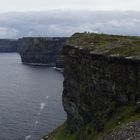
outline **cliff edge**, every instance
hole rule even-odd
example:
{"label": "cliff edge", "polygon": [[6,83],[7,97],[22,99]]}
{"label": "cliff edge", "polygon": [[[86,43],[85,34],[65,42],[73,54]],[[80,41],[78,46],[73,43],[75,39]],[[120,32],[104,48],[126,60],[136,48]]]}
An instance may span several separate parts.
{"label": "cliff edge", "polygon": [[56,37],[52,38],[46,37],[26,37],[19,40],[20,52],[21,58],[23,63],[27,64],[42,65],[46,65],[60,67],[60,68],[63,67],[63,59],[61,53],[62,47],[63,49],[63,44],[66,42],[67,38],[62,38]]}
{"label": "cliff edge", "polygon": [[9,53],[12,52],[18,52],[18,40],[16,39],[0,39],[0,53],[5,52]]}
{"label": "cliff edge", "polygon": [[63,50],[65,68],[64,69],[64,80],[63,103],[64,109],[67,114],[67,121],[61,126],[48,136],[43,139],[52,140],[140,140],[140,37],[120,36],[89,33],[76,33],[69,39]]}

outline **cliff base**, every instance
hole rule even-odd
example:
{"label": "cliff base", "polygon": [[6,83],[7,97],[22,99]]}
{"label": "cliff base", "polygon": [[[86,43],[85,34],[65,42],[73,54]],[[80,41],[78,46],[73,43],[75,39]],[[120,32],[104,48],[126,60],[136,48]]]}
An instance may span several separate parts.
{"label": "cliff base", "polygon": [[104,129],[101,131],[97,131],[93,126],[92,122],[84,126],[79,130],[75,132],[71,133],[68,130],[67,126],[67,122],[66,122],[61,126],[55,130],[50,134],[49,135],[44,137],[42,140],[123,140],[139,140],[140,138],[140,109],[139,105],[135,106],[126,106],[118,110],[105,125]]}

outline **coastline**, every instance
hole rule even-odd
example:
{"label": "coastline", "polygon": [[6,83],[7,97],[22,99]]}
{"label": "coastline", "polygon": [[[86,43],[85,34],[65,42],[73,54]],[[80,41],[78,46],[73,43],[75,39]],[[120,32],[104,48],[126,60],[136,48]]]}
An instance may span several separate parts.
{"label": "coastline", "polygon": [[37,63],[33,63],[21,62],[26,65],[37,66],[44,66],[53,68],[53,69],[62,73],[63,73],[64,69],[65,68],[55,67],[54,64],[49,64]]}

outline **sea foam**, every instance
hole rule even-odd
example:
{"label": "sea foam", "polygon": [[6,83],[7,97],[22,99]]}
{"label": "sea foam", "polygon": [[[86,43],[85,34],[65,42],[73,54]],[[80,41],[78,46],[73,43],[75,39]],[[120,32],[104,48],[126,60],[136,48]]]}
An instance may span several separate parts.
{"label": "sea foam", "polygon": [[29,140],[31,137],[31,135],[29,135],[25,137],[25,140]]}
{"label": "sea foam", "polygon": [[43,102],[41,103],[40,104],[40,110],[43,110],[46,105],[47,104]]}

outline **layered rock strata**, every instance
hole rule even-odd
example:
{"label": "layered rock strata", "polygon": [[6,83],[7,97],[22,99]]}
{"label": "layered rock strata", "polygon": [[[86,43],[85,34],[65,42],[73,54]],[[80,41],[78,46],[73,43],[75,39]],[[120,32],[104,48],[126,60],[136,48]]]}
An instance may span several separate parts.
{"label": "layered rock strata", "polygon": [[[140,100],[140,62],[139,55],[140,51],[140,46],[132,44],[140,42],[140,38],[127,37],[92,34],[84,34],[75,34],[69,41],[63,50],[65,66],[64,71],[64,83],[63,102],[64,108],[67,113],[67,122],[70,130],[74,131],[91,122],[94,124],[95,129],[100,131],[104,128],[104,124],[110,119],[112,115],[116,112],[122,107],[128,105],[133,105],[137,104]],[[122,51],[119,55],[118,53],[121,47],[123,48],[126,47],[127,57]],[[126,45],[130,45],[128,47],[133,47],[134,52],[129,51]],[[135,48],[136,50],[137,48],[136,55],[134,55]],[[114,50],[116,50],[116,55],[114,51]]]}
{"label": "layered rock strata", "polygon": [[51,66],[63,67],[63,58],[61,54],[61,51],[63,47],[63,44],[66,42],[67,38],[45,38],[42,37],[38,38],[31,37],[27,38],[24,38],[20,39],[20,52],[21,58],[23,63],[34,64],[50,65]]}

